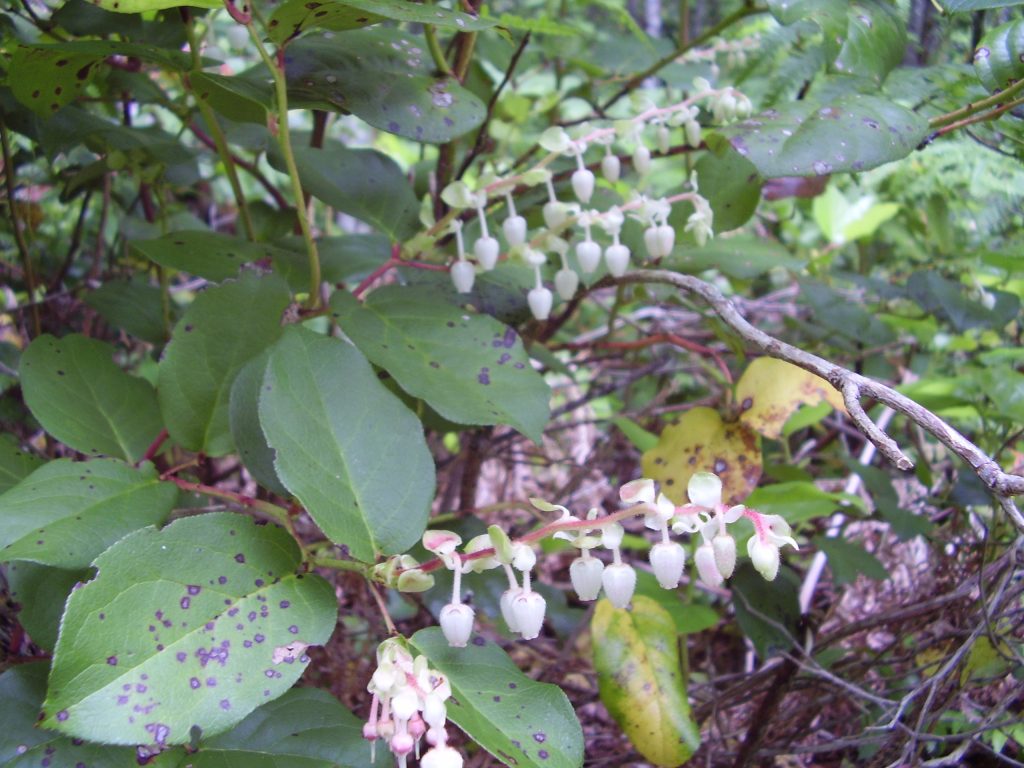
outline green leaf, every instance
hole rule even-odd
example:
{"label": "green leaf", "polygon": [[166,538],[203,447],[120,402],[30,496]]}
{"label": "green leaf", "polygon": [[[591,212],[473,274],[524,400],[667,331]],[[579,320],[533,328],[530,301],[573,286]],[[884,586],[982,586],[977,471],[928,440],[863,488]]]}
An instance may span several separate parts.
{"label": "green leaf", "polygon": [[[373,150],[350,150],[336,142],[328,141],[324,149],[308,147],[295,147],[293,151],[304,189],[337,210],[355,216],[395,241],[406,241],[420,229],[418,216],[419,202],[401,169],[388,157]],[[279,150],[272,148],[268,155],[272,165],[279,170],[285,169]]]}
{"label": "green leaf", "polygon": [[478,127],[487,113],[483,102],[452,77],[435,76],[425,44],[408,33],[393,28],[338,33],[331,36],[313,36],[304,38],[289,46],[286,58],[289,93],[296,106],[350,112],[378,129],[420,142],[444,143]]}
{"label": "green leaf", "polygon": [[534,370],[515,330],[486,315],[473,314],[439,301],[430,287],[389,286],[373,291],[362,305],[348,292],[336,292],[330,306],[344,332],[371,361],[389,372],[406,392],[425,401],[443,417],[459,424],[509,424],[539,444],[549,413],[550,390],[539,373]]}
{"label": "green leaf", "polygon": [[833,65],[834,69],[844,74],[868,78],[879,87],[890,71],[901,63],[907,43],[906,26],[894,9],[872,0],[863,0],[851,3],[847,12],[848,16],[847,36]]}
{"label": "green leaf", "polygon": [[[419,5],[401,0],[320,0],[316,3],[305,0],[287,0],[276,9],[269,20],[268,27],[271,39],[279,43],[313,28],[341,31],[357,29],[389,19],[397,21],[425,24],[457,31],[471,31],[483,29],[493,26],[495,21],[429,4]],[[410,51],[410,55],[423,55],[426,43],[418,40]]]}
{"label": "green leaf", "polygon": [[90,571],[85,569],[68,570],[26,561],[8,563],[5,569],[10,590],[10,597],[18,606],[17,619],[29,636],[34,644],[47,651],[52,651],[55,645],[66,599],[76,584],[87,581],[90,577]]}
{"label": "green leaf", "polygon": [[14,486],[45,463],[45,459],[22,450],[17,440],[11,435],[2,434],[0,438],[0,495]]}
{"label": "green leaf", "polygon": [[481,8],[482,17],[491,19],[503,28],[527,32],[538,35],[547,35],[567,37],[576,37],[580,36],[580,30],[575,26],[557,21],[546,14],[535,11],[533,15],[527,17],[509,13],[502,13],[498,16],[489,16],[490,7],[484,4]]}
{"label": "green leaf", "polygon": [[657,445],[659,439],[657,435],[643,428],[633,421],[625,417],[614,417],[611,421],[630,441],[636,448],[642,452],[654,449]]}
{"label": "green leaf", "polygon": [[105,282],[96,289],[86,294],[84,298],[85,303],[97,311],[106,322],[140,339],[160,346],[166,341],[163,316],[161,291],[159,287],[140,281],[129,279],[121,280],[113,279]]}
{"label": "green leaf", "polygon": [[276,700],[258,708],[230,731],[202,742],[198,752],[189,756],[188,763],[195,768],[327,768],[364,768],[371,765],[383,768],[394,764],[394,758],[378,745],[376,761],[370,762],[370,744],[362,738],[362,722],[326,691],[312,688],[293,688]]}
{"label": "green leaf", "polygon": [[768,7],[773,16],[783,25],[791,25],[807,21],[816,24],[821,31],[824,47],[830,59],[836,56],[845,41],[848,21],[846,0],[768,0]]}
{"label": "green leaf", "polygon": [[21,358],[20,375],[25,402],[46,431],[72,448],[86,454],[115,456],[134,461],[140,459],[160,431],[162,424],[153,387],[146,381],[123,372],[112,360],[115,349],[101,342],[74,333],[59,340],[45,333],[33,341]]}
{"label": "green leaf", "polygon": [[753,214],[761,198],[762,181],[755,166],[734,150],[730,143],[717,134],[711,133],[705,138],[710,151],[702,154],[695,167],[701,194],[709,201],[714,212],[713,226],[716,233],[736,229],[748,221]]}
{"label": "green leaf", "polygon": [[429,659],[430,665],[448,678],[453,694],[447,703],[447,717],[488,752],[504,763],[522,768],[579,768],[583,763],[584,750],[582,729],[565,694],[555,685],[536,682],[522,673],[500,647],[477,636],[468,647],[460,649],[450,648],[439,626],[418,631],[409,641],[410,645]]}
{"label": "green leaf", "polygon": [[766,514],[779,514],[791,525],[806,521],[829,516],[839,508],[840,495],[825,491],[810,482],[793,481],[762,486],[755,489],[745,501],[745,505]]}
{"label": "green leaf", "polygon": [[229,404],[229,421],[232,435],[240,457],[254,479],[266,488],[286,498],[289,494],[274,470],[274,452],[268,444],[259,421],[258,408],[259,395],[269,358],[269,351],[264,351],[245,364],[238,374],[231,389]]}
{"label": "green leaf", "polygon": [[949,13],[959,13],[996,8],[1011,7],[1024,4],[1024,0],[936,0],[942,9]]}
{"label": "green leaf", "polygon": [[158,398],[170,436],[183,447],[212,456],[221,456],[231,452],[234,448],[229,426],[228,403],[231,386],[237,373],[247,361],[271,345],[281,335],[281,315],[291,299],[283,279],[273,275],[262,276],[252,271],[242,271],[239,280],[208,289],[197,296],[175,328],[159,366]]}
{"label": "green leaf", "polygon": [[990,309],[977,300],[967,297],[964,285],[946,279],[933,270],[924,270],[913,273],[908,279],[907,286],[909,296],[925,310],[950,323],[956,331],[961,332],[974,328],[988,328],[999,329],[1018,316],[1020,309],[1020,300],[1016,295],[1003,292],[997,293],[995,305]]}
{"label": "green leaf", "polygon": [[675,624],[676,632],[680,634],[694,634],[717,625],[720,619],[719,614],[707,605],[683,603],[681,592],[674,590],[666,590],[659,585],[653,573],[645,570],[636,570],[637,580],[636,593],[654,601],[671,616]]}
{"label": "green leaf", "polygon": [[197,98],[208,103],[216,112],[234,121],[266,125],[267,112],[272,102],[272,92],[269,86],[264,87],[255,81],[240,77],[220,75],[206,72],[194,72],[189,75],[190,86]]}
{"label": "green leaf", "polygon": [[188,0],[184,2],[180,0],[89,0],[102,9],[124,13],[141,13],[169,8],[186,7],[217,8],[222,7],[223,3],[217,0]]}
{"label": "green leaf", "polygon": [[741,280],[750,280],[766,273],[775,267],[798,272],[803,268],[803,261],[793,257],[783,245],[773,240],[741,234],[733,237],[713,239],[704,246],[696,249],[684,249],[666,260],[677,270],[689,273],[698,273],[708,269],[717,269],[726,275]]}
{"label": "green leaf", "polygon": [[98,576],[69,597],[56,648],[41,725],[69,735],[115,744],[171,745],[191,742],[196,732],[211,736],[229,729],[261,704],[280,696],[298,679],[307,665],[305,646],[324,644],[334,628],[337,611],[333,588],[317,575],[296,573],[301,564],[300,549],[288,533],[274,526],[259,526],[249,517],[230,513],[215,513],[180,519],[160,531],[148,528],[127,536],[97,558]]}
{"label": "green leaf", "polygon": [[729,583],[734,595],[733,603],[738,624],[746,637],[752,642],[759,656],[764,659],[776,651],[789,649],[795,641],[800,614],[798,598],[799,582],[788,568],[782,568],[774,581],[767,581],[745,560],[737,568]]}
{"label": "green leaf", "polygon": [[[14,666],[0,676],[0,721],[4,726],[0,731],[0,766],[7,768],[38,768],[43,765],[64,768],[87,765],[91,768],[129,768],[138,763],[135,748],[84,743],[35,726],[45,693],[49,665],[44,662],[31,662]],[[175,765],[185,755],[175,750],[168,754]],[[169,768],[168,763],[148,763],[153,768]]]}
{"label": "green leaf", "polygon": [[836,585],[853,583],[858,575],[862,574],[873,580],[886,580],[889,575],[883,564],[872,554],[856,543],[840,538],[832,538],[824,536],[814,536],[813,541],[815,546],[826,555]]}
{"label": "green leaf", "polygon": [[258,261],[270,261],[291,257],[290,252],[262,243],[255,243],[227,234],[201,230],[182,230],[153,239],[131,241],[131,248],[144,257],[164,267],[180,271],[215,282],[220,282],[237,277],[241,266],[246,263]]}
{"label": "green leaf", "polygon": [[870,493],[877,515],[887,522],[900,540],[905,541],[919,535],[927,535],[933,527],[926,516],[915,514],[900,507],[900,501],[889,474],[883,470],[876,467],[866,466],[850,458],[845,464],[852,471],[859,475],[865,487]]}
{"label": "green leaf", "polygon": [[171,511],[177,497],[177,486],[160,481],[155,468],[147,462],[137,469],[112,459],[102,459],[86,462],[59,459],[43,465],[0,497],[0,560],[26,560],[68,568],[80,568],[88,565],[106,548],[124,536],[142,527],[163,522]]}
{"label": "green leaf", "polygon": [[260,420],[269,445],[276,451],[275,469],[283,484],[296,495],[327,537],[347,547],[354,558],[371,562],[378,552],[401,553],[418,541],[425,527],[435,484],[433,462],[418,419],[382,384],[362,354],[348,343],[291,326],[271,351],[259,407]]}
{"label": "green leaf", "polygon": [[688,761],[700,744],[699,730],[691,717],[685,682],[681,675],[676,629],[672,617],[657,602],[641,595],[636,595],[631,610],[616,609],[606,598],[599,601],[591,623],[591,640],[601,699],[609,712],[645,759],[658,766],[678,766]]}
{"label": "green leaf", "polygon": [[739,154],[750,160],[765,178],[820,175],[844,172],[860,172],[906,157],[918,146],[928,132],[928,122],[916,113],[878,96],[847,93],[827,103],[800,101],[784,104],[746,120],[720,129]]}
{"label": "green leaf", "polygon": [[989,91],[996,92],[1024,77],[1024,19],[1018,19],[1002,25],[986,33],[975,52],[974,57],[975,72],[982,83]]}

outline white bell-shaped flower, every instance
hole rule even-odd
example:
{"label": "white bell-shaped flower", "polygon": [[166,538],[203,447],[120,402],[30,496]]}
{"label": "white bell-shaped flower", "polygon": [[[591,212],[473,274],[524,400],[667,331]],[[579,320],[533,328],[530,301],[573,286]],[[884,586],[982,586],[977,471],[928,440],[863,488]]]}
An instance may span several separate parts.
{"label": "white bell-shaped flower", "polygon": [[716,475],[709,472],[697,472],[692,475],[687,485],[687,493],[691,503],[709,510],[714,510],[722,501],[722,480]]}
{"label": "white bell-shaped flower", "polygon": [[637,145],[632,157],[634,168],[639,176],[644,176],[649,172],[651,164],[651,154],[649,149],[642,142]]}
{"label": "white bell-shaped flower", "polygon": [[420,764],[420,768],[463,768],[463,757],[457,750],[444,744],[445,745],[436,746],[429,750],[421,759]]}
{"label": "white bell-shaped flower", "polygon": [[659,258],[665,255],[661,250],[660,240],[658,236],[658,226],[650,226],[644,230],[644,244],[650,258]]}
{"label": "white bell-shaped flower", "polygon": [[441,628],[450,646],[460,648],[466,646],[472,634],[474,618],[474,611],[470,606],[463,603],[449,603],[441,610],[440,617]]}
{"label": "white bell-shaped flower", "polygon": [[400,720],[407,720],[413,716],[419,709],[419,698],[414,690],[410,686],[405,686],[400,693],[391,698],[391,710],[393,715]]}
{"label": "white bell-shaped flower", "polygon": [[527,592],[524,590],[512,600],[512,609],[518,629],[524,639],[531,640],[539,636],[543,624],[546,608],[546,603],[542,595],[534,591]]}
{"label": "white bell-shaped flower", "polygon": [[571,181],[574,193],[579,201],[585,204],[589,202],[593,194],[595,183],[595,178],[593,172],[585,168],[579,168],[572,174]]}
{"label": "white bell-shaped flower", "polygon": [[687,143],[692,148],[698,148],[701,143],[701,125],[695,120],[691,120],[686,123],[684,127]]}
{"label": "white bell-shaped flower", "polygon": [[619,496],[621,501],[628,504],[638,504],[642,503],[653,504],[657,496],[657,493],[654,481],[648,478],[641,478],[626,483],[621,486],[619,492]]}
{"label": "white bell-shaped flower", "polygon": [[518,633],[520,631],[518,621],[513,608],[515,598],[519,596],[523,591],[522,587],[513,587],[505,590],[500,599],[500,607],[503,618],[510,631]]}
{"label": "white bell-shaped flower", "polygon": [[627,271],[630,261],[630,251],[628,247],[620,243],[616,243],[609,246],[605,251],[604,258],[610,274],[615,277],[620,277]]}
{"label": "white bell-shaped flower", "polygon": [[527,223],[525,218],[519,215],[514,215],[506,218],[503,222],[502,227],[505,238],[510,247],[520,246],[526,242],[527,228]]}
{"label": "white bell-shaped flower", "polygon": [[651,548],[649,558],[656,578],[660,586],[665,589],[673,589],[677,587],[682,576],[685,564],[685,550],[678,542],[663,541],[656,544]]}
{"label": "white bell-shaped flower", "polygon": [[471,292],[475,281],[475,270],[473,264],[465,260],[458,260],[450,267],[450,275],[455,288],[458,293],[467,293]]}
{"label": "white bell-shaped flower", "polygon": [[557,229],[565,223],[568,217],[568,211],[566,205],[560,201],[556,200],[551,200],[544,204],[542,210],[543,218],[548,229]]}
{"label": "white bell-shaped flower", "polygon": [[572,562],[569,569],[571,582],[578,597],[581,601],[591,601],[597,599],[602,586],[602,576],[605,566],[601,560],[595,557],[579,557]]}
{"label": "white bell-shaped flower", "polygon": [[411,734],[407,732],[400,732],[393,735],[389,744],[391,752],[399,757],[405,756],[414,749],[415,741]]}
{"label": "white bell-shaped flower", "polygon": [[606,154],[601,161],[602,174],[609,182],[614,183],[620,178],[621,172],[621,163],[617,155],[611,154]]}
{"label": "white bell-shaped flower", "polygon": [[668,153],[670,149],[670,131],[666,125],[663,124],[658,126],[657,133],[657,139],[659,151],[663,154]]}
{"label": "white bell-shaped flower", "polygon": [[497,262],[499,254],[499,244],[496,238],[492,236],[485,236],[477,239],[474,244],[474,254],[480,266],[483,270],[488,271],[494,268]]}
{"label": "white bell-shaped flower", "polygon": [[613,605],[618,608],[625,608],[629,605],[636,587],[636,574],[632,566],[622,562],[609,565],[604,568],[602,575],[602,583],[606,596]]}
{"label": "white bell-shaped flower", "polygon": [[575,252],[581,268],[585,274],[589,274],[595,271],[600,263],[601,255],[601,248],[597,243],[591,240],[584,240],[577,244]]}
{"label": "white bell-shaped flower", "polygon": [[766,580],[771,581],[776,578],[780,564],[780,554],[779,547],[769,542],[763,541],[755,535],[748,541],[747,548],[753,565]]}
{"label": "white bell-shaped flower", "polygon": [[667,224],[662,224],[656,228],[657,232],[657,238],[660,255],[663,257],[670,256],[675,244],[675,229],[671,226]]}
{"label": "white bell-shaped flower", "polygon": [[424,697],[422,713],[422,718],[430,727],[443,728],[446,721],[446,706],[441,697],[433,693],[429,693]]}
{"label": "white bell-shaped flower", "polygon": [[714,550],[711,544],[706,543],[699,546],[696,551],[694,557],[700,579],[709,587],[718,587],[723,583],[724,579],[721,573],[718,569]]}
{"label": "white bell-shaped flower", "polygon": [[712,538],[712,547],[714,552],[715,562],[719,572],[725,579],[730,578],[734,571],[736,563],[736,544],[734,538],[727,533],[720,533]]}
{"label": "white bell-shaped flower", "polygon": [[549,318],[553,303],[553,295],[550,290],[543,286],[539,286],[530,290],[527,297],[530,310],[534,317],[538,320],[543,321]]}
{"label": "white bell-shaped flower", "polygon": [[563,268],[557,272],[554,280],[557,293],[563,300],[568,301],[572,299],[576,292],[579,285],[579,277],[575,271],[569,268]]}

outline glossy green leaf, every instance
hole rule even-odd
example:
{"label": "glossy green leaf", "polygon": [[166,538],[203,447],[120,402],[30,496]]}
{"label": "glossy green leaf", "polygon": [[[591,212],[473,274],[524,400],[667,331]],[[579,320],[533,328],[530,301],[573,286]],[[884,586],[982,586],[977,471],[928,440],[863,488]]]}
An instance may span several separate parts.
{"label": "glossy green leaf", "polygon": [[745,501],[745,505],[766,514],[779,514],[792,525],[809,520],[826,517],[837,511],[842,495],[822,490],[810,482],[792,481],[761,486],[755,489]]}
{"label": "glossy green leaf", "polygon": [[682,634],[698,633],[716,625],[721,620],[718,612],[706,605],[684,602],[682,594],[676,590],[666,590],[659,585],[653,573],[645,570],[637,570],[636,594],[654,601],[672,617],[677,633]]}
{"label": "glossy green leaf", "polygon": [[291,326],[271,351],[259,407],[260,421],[269,444],[276,452],[275,469],[283,484],[296,495],[327,537],[344,546],[356,558],[369,562],[379,553],[401,553],[418,541],[425,527],[435,485],[434,466],[418,419],[382,384],[362,354],[348,343]]}
{"label": "glossy green leaf", "polygon": [[240,457],[254,479],[266,488],[282,496],[289,496],[288,492],[279,479],[274,468],[274,452],[268,444],[259,421],[258,402],[270,352],[264,351],[245,364],[239,372],[232,386],[229,403],[229,420],[232,436]]}
{"label": "glossy green leaf", "polygon": [[[73,740],[56,732],[36,727],[36,721],[45,695],[49,664],[45,662],[32,662],[13,666],[0,676],[0,722],[4,726],[0,731],[0,765],[4,768],[78,768],[129,768],[138,764],[136,750],[131,747],[114,747]],[[148,764],[153,768],[170,768],[184,756],[176,750],[168,754],[161,762]]]}
{"label": "glossy green leaf", "polygon": [[458,424],[509,424],[538,443],[549,416],[550,388],[534,369],[515,330],[486,315],[472,314],[439,301],[430,288],[389,286],[373,291],[363,304],[346,292],[336,292],[330,305],[343,331],[372,362],[389,372],[406,392],[424,400],[442,416]]}
{"label": "glossy green leaf", "polygon": [[974,54],[974,67],[979,79],[988,90],[994,92],[1003,89],[1024,76],[1024,19],[1017,19],[986,32]]}
{"label": "glossy green leaf", "polygon": [[974,328],[989,328],[998,329],[1020,316],[1020,300],[1016,295],[1000,291],[993,295],[995,302],[990,309],[977,300],[968,296],[964,285],[944,278],[934,270],[922,270],[912,274],[907,281],[908,295],[926,311],[950,323],[956,331],[961,332]]}
{"label": "glossy green leaf", "polygon": [[261,124],[266,125],[268,107],[272,106],[272,91],[269,85],[262,85],[254,80],[205,72],[194,72],[189,75],[190,85],[197,98],[208,103],[213,110],[233,121]]}
{"label": "glossy green leaf", "polygon": [[129,375],[113,362],[114,349],[101,342],[74,333],[61,339],[45,334],[36,338],[21,357],[20,375],[25,402],[46,431],[65,444],[83,453],[95,455],[101,454],[133,460],[140,459],[163,427],[153,387],[146,380]]}
{"label": "glossy green leaf", "polygon": [[142,256],[162,266],[184,272],[216,282],[220,282],[237,277],[241,266],[251,262],[268,262],[278,259],[291,257],[289,253],[274,246],[262,243],[255,243],[223,233],[201,230],[183,230],[152,239],[131,241],[131,247]]}
{"label": "glossy green leaf", "polygon": [[158,397],[167,427],[172,438],[186,448],[213,456],[225,455],[234,449],[229,425],[228,408],[231,386],[237,373],[247,361],[271,345],[281,335],[281,316],[291,298],[282,279],[273,275],[260,275],[252,271],[242,271],[239,280],[208,289],[197,296],[175,328],[159,366]]}
{"label": "glossy green leaf", "polygon": [[805,266],[802,261],[792,256],[786,248],[774,240],[741,234],[733,237],[713,239],[704,246],[696,249],[683,249],[678,256],[674,255],[668,260],[675,269],[690,273],[698,273],[707,269],[716,269],[731,277],[744,280],[749,280],[760,276],[775,268],[798,271]]}
{"label": "glossy green leaf", "polygon": [[16,439],[11,435],[0,435],[0,494],[11,488],[45,463],[44,459],[23,450]]}
{"label": "glossy green leaf", "polygon": [[685,682],[681,675],[675,623],[667,611],[652,599],[637,594],[630,610],[616,609],[606,598],[599,601],[591,623],[591,638],[601,700],[633,745],[647,760],[657,766],[680,766],[688,760],[700,745],[699,730],[691,717]]}
{"label": "glossy green leaf", "polygon": [[303,38],[288,47],[286,59],[289,92],[296,105],[351,112],[376,128],[420,142],[443,143],[479,127],[486,113],[483,101],[452,78],[435,76],[431,58],[421,38],[400,30],[380,29],[348,32]]}
{"label": "glossy green leaf", "polygon": [[101,459],[85,462],[60,459],[46,463],[0,497],[0,560],[26,560],[69,568],[85,567],[106,548],[124,536],[142,527],[163,522],[171,511],[177,497],[177,487],[170,483],[161,482],[154,467],[149,462],[136,469],[114,459]]}
{"label": "glossy green leaf", "polygon": [[169,8],[186,7],[221,8],[223,3],[216,0],[189,0],[185,1],[179,0],[89,0],[99,7],[109,11],[124,13],[141,13]]}
{"label": "glossy green leaf", "polygon": [[1024,4],[1024,0],[935,0],[947,13],[961,13],[996,8],[1010,7]]}
{"label": "glossy green leaf", "polygon": [[449,678],[453,694],[447,706],[447,717],[491,754],[505,764],[519,768],[581,768],[584,750],[582,730],[571,705],[564,693],[555,685],[537,682],[524,675],[500,647],[477,636],[467,648],[456,649],[449,646],[438,626],[418,631],[409,641],[411,646],[430,660],[430,665]]}
{"label": "glossy green leaf", "polygon": [[362,736],[362,722],[326,691],[312,688],[293,688],[276,700],[258,708],[230,731],[202,742],[199,751],[189,757],[188,762],[194,768],[345,768],[385,767],[394,765],[394,757],[378,744],[375,761],[370,762],[370,745]]}
{"label": "glossy green leaf", "polygon": [[901,63],[906,48],[907,38],[905,24],[895,9],[874,0],[863,0],[849,4],[847,35],[838,56],[833,63],[833,68],[840,73],[868,78],[876,85],[881,85],[890,71]]}
{"label": "glossy green leaf", "polygon": [[34,644],[47,651],[52,651],[57,641],[59,625],[66,599],[77,583],[87,581],[92,573],[86,569],[66,570],[27,561],[10,562],[5,569],[11,598],[18,606],[17,619]]}
{"label": "glossy green leaf", "polygon": [[799,581],[789,568],[783,567],[773,582],[766,581],[753,567],[748,560],[744,560],[738,566],[729,584],[733,592],[736,619],[745,636],[752,642],[759,656],[763,659],[777,651],[789,649],[797,640],[797,630],[800,614],[798,598]]}
{"label": "glossy green leaf", "polygon": [[[113,279],[103,283],[97,289],[86,294],[84,298],[85,303],[97,311],[107,323],[145,341],[155,344],[161,344],[166,341],[163,314],[161,293],[159,287],[140,280],[119,280]],[[174,305],[171,309],[173,322]]]}
{"label": "glossy green leaf", "polygon": [[229,513],[215,513],[179,519],[161,531],[148,528],[122,539],[96,559],[97,578],[71,593],[55,651],[41,726],[79,737],[115,744],[171,745],[191,742],[196,734],[214,735],[235,725],[258,706],[286,692],[307,667],[306,646],[326,643],[335,625],[337,608],[332,586],[316,575],[296,573],[302,559],[297,543],[281,528],[257,525],[250,517]]}
{"label": "glossy green leaf", "polygon": [[813,541],[815,546],[827,556],[829,568],[837,585],[851,584],[859,574],[874,580],[886,580],[889,575],[887,570],[877,557],[863,548],[860,544],[841,538],[832,538],[824,536],[814,536]]}
{"label": "glossy green leaf", "polygon": [[[487,28],[494,25],[495,21],[481,18],[459,11],[455,11],[431,4],[420,5],[399,0],[320,0],[312,3],[307,0],[286,0],[273,13],[268,23],[270,38],[276,42],[281,42],[314,28],[338,31],[351,30],[389,20],[426,24],[456,31],[473,31]],[[426,46],[425,41],[418,40],[416,50],[422,55]]]}
{"label": "glossy green leaf", "polygon": [[[305,190],[337,210],[355,216],[396,241],[405,241],[420,229],[418,216],[419,204],[407,179],[395,162],[386,156],[373,150],[350,150],[336,142],[327,141],[325,149],[294,147],[297,167]],[[269,155],[271,164],[280,170],[285,166],[278,150],[272,149]]]}
{"label": "glossy green leaf", "polygon": [[773,16],[782,24],[791,25],[807,21],[815,24],[820,29],[825,50],[830,60],[837,55],[845,40],[848,20],[847,12],[849,4],[844,0],[768,0],[768,7]]}
{"label": "glossy green leaf", "polygon": [[708,200],[714,212],[713,225],[716,233],[738,228],[748,221],[753,214],[761,198],[762,181],[756,167],[748,160],[737,153],[729,143],[713,132],[705,138],[711,151],[702,154],[695,167],[701,194]]}
{"label": "glossy green leaf", "polygon": [[765,178],[820,175],[835,173],[864,171],[907,156],[918,146],[928,132],[927,121],[918,114],[879,96],[848,93],[828,103],[817,103],[807,100],[785,104],[741,122],[720,129],[739,154],[750,160]]}

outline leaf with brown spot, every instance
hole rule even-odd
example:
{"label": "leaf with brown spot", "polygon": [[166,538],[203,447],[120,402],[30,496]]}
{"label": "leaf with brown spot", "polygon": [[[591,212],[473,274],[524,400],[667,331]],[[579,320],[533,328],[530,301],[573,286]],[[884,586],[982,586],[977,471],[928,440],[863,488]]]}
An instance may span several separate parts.
{"label": "leaf with brown spot", "polygon": [[787,420],[803,405],[815,405],[826,400],[832,407],[846,413],[841,393],[822,378],[784,361],[768,357],[763,357],[755,360],[749,365],[736,386],[736,401],[741,407],[740,421],[766,437],[776,439],[780,436]]}
{"label": "leaf with brown spot", "polygon": [[686,501],[686,486],[691,476],[698,471],[714,472],[723,480],[723,499],[730,504],[739,503],[756,487],[762,472],[760,437],[742,423],[724,423],[717,411],[703,406],[691,410],[663,430],[657,446],[642,455],[643,476],[657,480],[668,497],[678,505]]}

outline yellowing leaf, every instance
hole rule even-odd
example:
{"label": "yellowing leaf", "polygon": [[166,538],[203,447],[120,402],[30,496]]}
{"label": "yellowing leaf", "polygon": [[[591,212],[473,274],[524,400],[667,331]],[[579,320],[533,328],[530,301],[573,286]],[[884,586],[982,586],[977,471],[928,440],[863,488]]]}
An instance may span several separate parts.
{"label": "yellowing leaf", "polygon": [[784,361],[768,357],[761,357],[751,363],[741,377],[736,387],[736,399],[742,410],[739,420],[766,437],[778,439],[787,420],[802,405],[814,405],[826,400],[835,409],[846,412],[841,394],[828,382],[815,375]]}
{"label": "yellowing leaf", "polygon": [[742,423],[725,424],[716,410],[699,406],[686,413],[663,430],[657,445],[642,455],[643,476],[657,480],[668,497],[678,505],[686,501],[686,486],[691,476],[698,471],[714,472],[723,481],[723,498],[728,504],[740,503],[756,486],[763,470],[759,436]]}
{"label": "yellowing leaf", "polygon": [[645,759],[657,766],[679,766],[686,762],[700,745],[699,732],[691,718],[685,683],[681,677],[675,624],[668,612],[652,599],[637,594],[629,611],[614,608],[608,600],[602,599],[597,605],[591,627],[595,668],[598,673],[600,696],[609,712]]}

